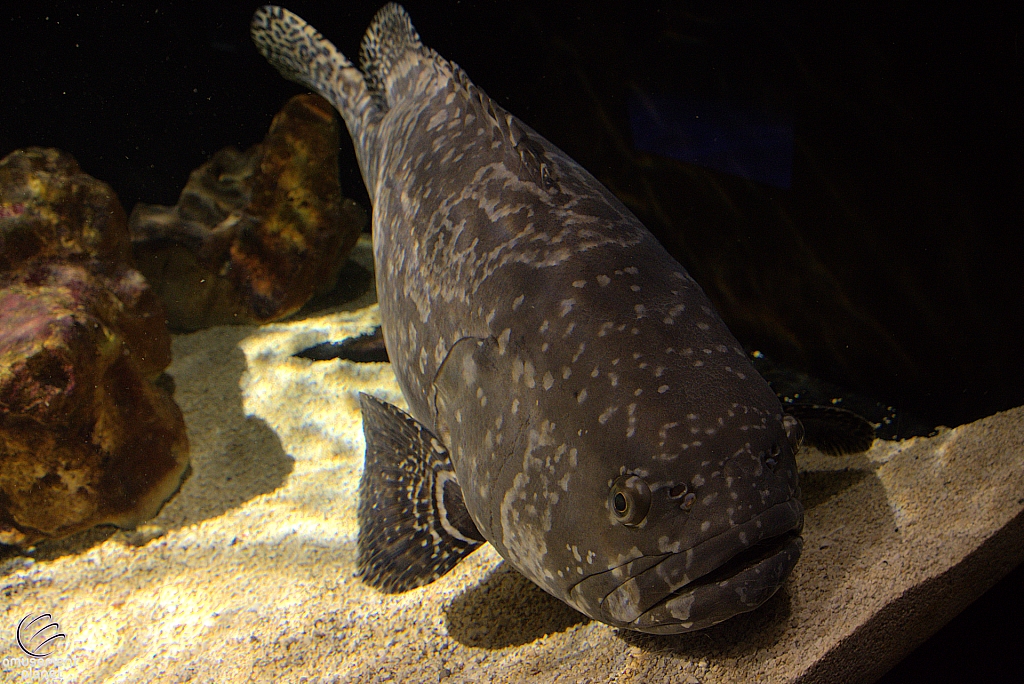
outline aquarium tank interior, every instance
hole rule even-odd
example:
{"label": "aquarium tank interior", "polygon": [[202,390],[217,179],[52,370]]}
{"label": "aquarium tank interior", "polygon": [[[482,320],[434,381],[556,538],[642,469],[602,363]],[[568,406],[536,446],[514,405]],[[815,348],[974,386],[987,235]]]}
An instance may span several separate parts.
{"label": "aquarium tank interior", "polygon": [[265,8],[254,2],[10,2],[0,13],[0,582],[0,665],[5,681],[851,681],[1024,681],[1018,614],[1024,609],[1024,14],[1016,3],[873,4],[490,2],[295,2]]}

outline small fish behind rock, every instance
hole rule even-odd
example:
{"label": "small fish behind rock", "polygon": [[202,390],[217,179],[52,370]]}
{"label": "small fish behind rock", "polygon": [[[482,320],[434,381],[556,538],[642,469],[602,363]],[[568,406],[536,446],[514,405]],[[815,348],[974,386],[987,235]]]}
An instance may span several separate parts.
{"label": "small fish behind rock", "polygon": [[433,581],[485,540],[530,580],[587,615],[615,626],[652,633],[675,633],[704,628],[761,605],[780,588],[800,555],[802,518],[794,456],[797,429],[695,282],[628,210],[590,174],[548,141],[496,104],[456,66],[422,44],[404,9],[391,3],[379,12],[364,37],[358,69],[301,18],[279,7],[263,7],[254,16],[251,35],[261,52],[284,76],[312,88],[334,103],[348,127],[373,208],[373,236],[377,289],[386,347],[412,415],[365,395],[362,402],[367,449],[359,503],[359,568],[366,581],[387,591],[402,591]]}

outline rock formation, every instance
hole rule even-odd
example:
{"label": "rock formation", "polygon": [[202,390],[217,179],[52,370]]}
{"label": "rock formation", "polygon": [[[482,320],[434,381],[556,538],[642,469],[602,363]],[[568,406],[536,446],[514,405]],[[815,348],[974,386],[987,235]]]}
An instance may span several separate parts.
{"label": "rock formation", "polygon": [[136,204],[129,221],[135,257],[142,271],[164,303],[171,329],[189,331],[220,324],[269,322],[298,310],[312,295],[332,288],[339,270],[367,220],[360,206],[342,197],[338,177],[339,124],[332,107],[317,95],[300,95],[292,98],[275,117],[265,140],[243,152],[231,147],[220,150],[205,164],[193,172],[175,207]]}
{"label": "rock formation", "polygon": [[30,148],[14,152],[0,161],[0,543],[28,546],[44,538],[61,537],[105,522],[129,528],[153,516],[180,485],[188,463],[188,445],[183,417],[160,375],[170,362],[170,341],[162,306],[133,264],[124,212],[110,187],[82,172],[72,157],[54,149]]}

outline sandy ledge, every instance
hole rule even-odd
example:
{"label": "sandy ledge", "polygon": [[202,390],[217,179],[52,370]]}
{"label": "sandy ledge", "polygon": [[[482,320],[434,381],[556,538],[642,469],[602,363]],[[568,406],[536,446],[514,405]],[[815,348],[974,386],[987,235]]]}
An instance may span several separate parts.
{"label": "sandy ledge", "polygon": [[[0,566],[0,628],[9,635],[26,612],[51,612],[67,635],[63,663],[38,666],[74,682],[202,681],[403,682],[535,681],[540,682],[870,682],[1024,559],[1024,406],[926,439],[876,444],[867,454],[836,458],[810,452],[800,456],[806,505],[805,552],[786,588],[759,611],[698,634],[656,638],[625,632],[588,620],[511,571],[487,545],[439,582],[403,595],[384,596],[354,578],[356,488],[363,451],[357,392],[366,390],[401,406],[401,395],[388,365],[294,359],[291,354],[318,343],[356,336],[378,325],[375,305],[260,327],[221,327],[175,338],[172,373],[188,426],[193,472],[179,493],[151,523],[133,532],[98,530],[37,548],[33,558],[9,555]],[[31,681],[24,666],[3,666],[5,681]],[[14,640],[5,640],[0,657],[18,657]]]}

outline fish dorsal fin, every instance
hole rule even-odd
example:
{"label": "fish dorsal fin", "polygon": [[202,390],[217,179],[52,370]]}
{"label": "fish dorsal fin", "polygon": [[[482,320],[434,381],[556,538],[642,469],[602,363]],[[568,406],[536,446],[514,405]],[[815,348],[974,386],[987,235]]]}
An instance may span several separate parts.
{"label": "fish dorsal fin", "polygon": [[[508,121],[511,117],[474,84],[460,67],[423,44],[407,12],[401,5],[392,2],[380,9],[366,31],[360,49],[360,68],[364,75],[368,90],[381,112],[385,112],[419,85],[417,66],[426,66],[448,80],[450,86],[458,90],[484,115],[491,124],[501,130],[504,137],[508,137]],[[413,57],[402,63],[409,53],[414,53]]]}
{"label": "fish dorsal fin", "polygon": [[360,484],[358,512],[358,571],[368,584],[389,593],[406,591],[429,583],[444,575],[483,541],[466,508],[447,450],[429,430],[397,407],[365,394],[360,394],[366,448],[364,469]]}
{"label": "fish dorsal fin", "polygon": [[360,49],[360,66],[365,76],[370,92],[386,108],[388,85],[387,81],[395,64],[409,51],[421,51],[423,46],[409,16],[402,6],[395,3],[390,3],[378,11],[364,36]]}

